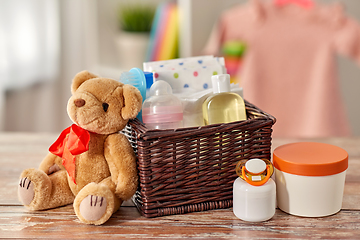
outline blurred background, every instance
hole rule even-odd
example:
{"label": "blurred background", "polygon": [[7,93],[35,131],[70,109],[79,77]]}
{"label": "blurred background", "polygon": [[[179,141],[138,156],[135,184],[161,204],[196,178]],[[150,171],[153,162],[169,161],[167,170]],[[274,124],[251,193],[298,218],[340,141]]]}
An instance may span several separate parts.
{"label": "blurred background", "polygon": [[[164,5],[164,1],[156,0],[1,0],[0,5],[0,131],[47,132],[59,132],[71,124],[66,112],[67,101],[70,96],[70,83],[76,73],[86,69],[100,76],[118,79],[121,73],[133,67],[139,67],[139,60],[133,58],[140,54],[140,62],[145,60],[154,60],[148,50],[148,45],[151,40],[151,34],[145,25],[138,30],[126,25],[125,21],[132,21],[131,16],[126,20],[126,10],[132,4],[145,6],[147,15],[159,15],[159,5],[169,10],[166,22],[171,22],[176,16],[178,24],[171,24],[169,31],[177,32],[175,46],[170,46],[173,54],[162,57],[169,58],[197,56],[201,55],[213,27],[222,11],[228,9],[234,5],[247,2],[247,0],[181,0],[165,2],[177,7],[172,8]],[[353,135],[360,136],[360,93],[360,67],[352,60],[338,56],[338,69],[340,81],[340,86],[347,108]],[[345,7],[347,14],[360,21],[360,1],[350,0],[318,0],[319,3],[341,2]],[[129,39],[128,32],[138,32],[138,37]],[[176,14],[170,11],[176,8]],[[158,30],[164,27],[158,24]]]}

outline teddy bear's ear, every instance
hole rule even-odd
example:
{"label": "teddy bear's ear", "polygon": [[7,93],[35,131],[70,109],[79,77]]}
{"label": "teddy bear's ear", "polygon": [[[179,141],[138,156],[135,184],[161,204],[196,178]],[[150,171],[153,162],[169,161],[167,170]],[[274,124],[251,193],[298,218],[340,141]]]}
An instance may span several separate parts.
{"label": "teddy bear's ear", "polygon": [[125,84],[123,87],[124,106],[121,111],[122,118],[126,120],[135,118],[140,111],[142,107],[142,97],[139,90],[135,87],[130,85]]}
{"label": "teddy bear's ear", "polygon": [[85,70],[84,71],[77,73],[75,77],[73,78],[71,88],[71,93],[74,94],[75,92],[79,87],[82,83],[90,79],[97,78],[97,76]]}

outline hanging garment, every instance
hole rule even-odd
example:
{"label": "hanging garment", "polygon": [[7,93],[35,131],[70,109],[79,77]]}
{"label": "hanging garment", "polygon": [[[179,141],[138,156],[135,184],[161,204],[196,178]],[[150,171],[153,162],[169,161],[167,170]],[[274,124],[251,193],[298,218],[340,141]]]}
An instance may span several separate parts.
{"label": "hanging garment", "polygon": [[238,75],[244,90],[244,98],[276,117],[277,121],[274,127],[274,136],[281,137],[315,137],[346,136],[350,134],[349,125],[338,82],[337,73],[336,54],[343,54],[355,58],[360,65],[360,26],[356,21],[344,15],[341,6],[336,4],[330,5],[315,4],[311,7],[303,7],[296,4],[287,4],[279,6],[272,1],[253,1],[226,11],[222,14],[213,30],[204,53],[217,55],[223,43],[227,41],[236,40],[246,41],[247,49],[241,71]]}

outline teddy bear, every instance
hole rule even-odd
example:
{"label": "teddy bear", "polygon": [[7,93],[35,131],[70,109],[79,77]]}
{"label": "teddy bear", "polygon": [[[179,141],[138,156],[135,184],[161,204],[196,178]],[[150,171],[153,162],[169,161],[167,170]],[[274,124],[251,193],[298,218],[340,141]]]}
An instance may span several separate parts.
{"label": "teddy bear", "polygon": [[67,105],[67,112],[74,124],[62,132],[57,140],[50,146],[48,155],[43,159],[38,169],[33,168],[24,170],[21,174],[18,189],[19,200],[30,210],[44,210],[66,205],[73,203],[74,210],[80,221],[87,224],[100,225],[104,223],[119,209],[122,202],[131,198],[138,186],[138,178],[135,153],[126,137],[120,132],[126,125],[128,120],[136,117],[142,106],[142,98],[138,89],[130,85],[122,83],[112,79],[98,77],[87,71],[83,71],[75,75],[70,89],[72,94]]}

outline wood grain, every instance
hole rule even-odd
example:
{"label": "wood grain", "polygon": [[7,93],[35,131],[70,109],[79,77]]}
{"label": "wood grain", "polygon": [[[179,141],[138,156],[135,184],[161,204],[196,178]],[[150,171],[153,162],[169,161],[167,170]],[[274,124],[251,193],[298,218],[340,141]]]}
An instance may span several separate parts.
{"label": "wood grain", "polygon": [[110,239],[143,238],[158,239],[165,238],[224,239],[238,238],[243,239],[303,239],[314,238],[337,239],[360,239],[360,212],[343,210],[335,215],[322,218],[302,218],[289,215],[278,210],[273,218],[267,222],[257,223],[250,223],[239,220],[232,214],[232,209],[220,210],[169,216],[152,219],[142,217],[134,207],[123,207],[105,224],[101,226],[84,225],[78,221],[71,206],[64,207],[51,210],[32,213],[26,211],[21,207],[10,206],[6,207],[2,206],[0,216],[0,238],[60,238],[64,239],[83,238]]}
{"label": "wood grain", "polygon": [[[333,144],[343,148],[349,153],[349,167],[347,172],[342,211],[334,215],[321,218],[305,218],[293,216],[277,210],[275,215],[271,220],[260,223],[250,223],[237,219],[230,209],[217,210],[179,215],[175,215],[149,219],[141,216],[134,206],[124,206],[105,224],[101,226],[93,226],[80,223],[75,214],[71,205],[50,210],[33,212],[20,205],[16,194],[19,175],[24,168],[37,167],[47,152],[48,147],[58,136],[50,134],[21,134],[5,133],[0,135],[0,238],[41,239],[82,239],[138,239],[142,238],[155,239],[242,239],[360,239],[360,138],[330,139],[319,139],[315,141]],[[273,149],[283,144],[296,141],[291,139],[273,139]]]}

